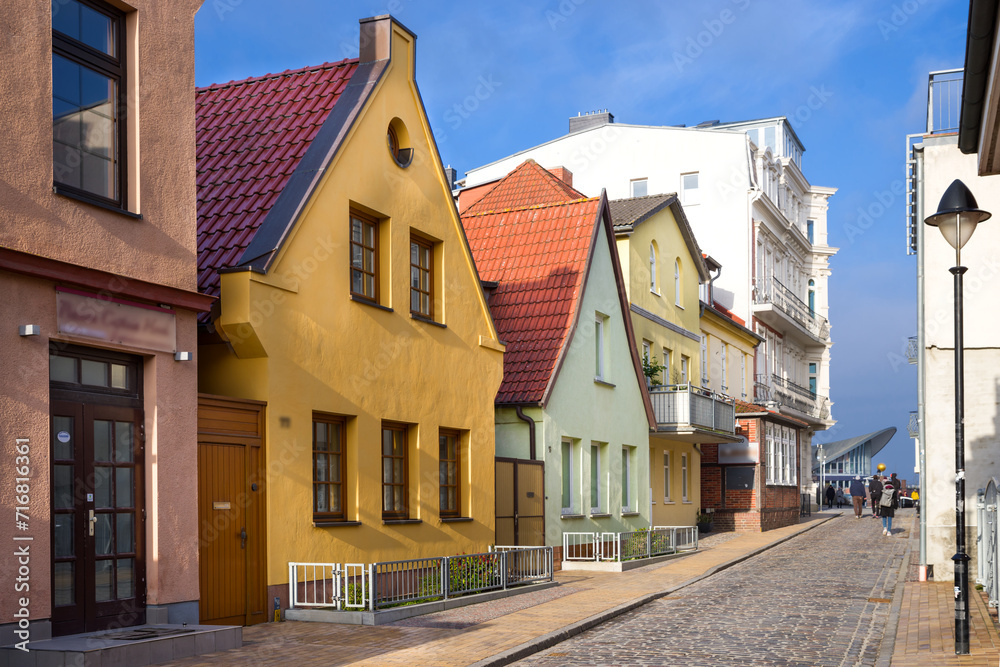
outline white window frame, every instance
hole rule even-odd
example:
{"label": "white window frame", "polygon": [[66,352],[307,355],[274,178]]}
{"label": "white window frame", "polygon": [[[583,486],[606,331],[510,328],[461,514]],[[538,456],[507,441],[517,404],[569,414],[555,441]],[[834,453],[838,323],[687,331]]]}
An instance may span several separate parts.
{"label": "white window frame", "polygon": [[662,380],[662,384],[667,385],[672,384],[671,379],[671,372],[673,357],[673,351],[665,347],[662,350],[663,365],[664,369],[663,372],[665,376]]}
{"label": "white window frame", "polygon": [[[686,207],[700,204],[700,175],[698,171],[680,174],[680,183],[681,201],[682,205]],[[688,184],[689,177],[693,177],[694,182],[693,187]]]}
{"label": "white window frame", "polygon": [[663,452],[663,493],[664,503],[673,503],[671,496],[671,488],[670,465],[671,453],[668,449]]}
{"label": "white window frame", "polygon": [[745,353],[740,355],[741,363],[741,377],[740,381],[741,397],[746,399],[747,393],[746,361],[746,357]]}
{"label": "white window frame", "polygon": [[721,344],[721,388],[723,393],[727,392],[728,388],[727,349],[727,344],[723,341]]}
{"label": "white window frame", "polygon": [[683,308],[681,294],[682,293],[681,286],[681,277],[679,259],[675,259],[674,272],[674,276],[675,306]]}
{"label": "white window frame", "polygon": [[[601,506],[602,497],[601,488],[601,466],[600,466],[602,443],[591,441],[590,462],[591,467],[590,471],[591,493],[591,506],[590,510],[591,514],[603,514]],[[596,492],[597,506],[593,504]],[[596,489],[594,488],[596,478]]]}
{"label": "white window frame", "polygon": [[570,515],[575,514],[573,507],[575,487],[573,483],[574,474],[576,469],[573,464],[574,450],[574,442],[568,438],[563,438],[561,442],[561,453],[562,457],[561,466],[561,494],[564,487],[568,485],[568,489],[566,495],[569,501],[569,506],[563,506],[561,509],[561,515]]}
{"label": "white window frame", "polygon": [[633,507],[635,499],[632,492],[632,448],[626,445],[622,445],[622,503],[621,510],[622,514],[635,512],[637,508]]}
{"label": "white window frame", "polygon": [[689,361],[689,357],[685,355],[681,355],[681,384],[688,384]]}
{"label": "white window frame", "polygon": [[[648,196],[648,178],[639,178],[635,179],[630,179],[630,197],[641,197]],[[641,194],[636,194],[636,185],[640,183],[645,187],[645,192]]]}
{"label": "white window frame", "polygon": [[682,486],[681,490],[682,496],[682,502],[686,503],[689,502],[690,481],[689,478],[688,453],[681,453],[681,480]]}
{"label": "white window frame", "polygon": [[604,381],[606,374],[604,348],[605,350],[604,337],[604,323],[605,319],[598,314],[595,318],[595,380]]}
{"label": "white window frame", "polygon": [[650,291],[655,294],[659,294],[657,270],[657,251],[655,243],[650,242],[650,249],[649,265],[650,273]]}
{"label": "white window frame", "polygon": [[707,387],[709,383],[708,368],[708,340],[706,334],[701,334],[701,384],[703,387]]}

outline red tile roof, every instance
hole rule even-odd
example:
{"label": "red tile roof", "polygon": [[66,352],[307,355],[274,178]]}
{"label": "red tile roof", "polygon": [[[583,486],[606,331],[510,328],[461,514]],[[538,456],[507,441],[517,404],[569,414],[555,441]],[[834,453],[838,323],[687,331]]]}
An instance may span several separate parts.
{"label": "red tile roof", "polygon": [[527,205],[540,205],[566,202],[585,198],[585,195],[581,193],[537,164],[534,160],[528,159],[512,172],[489,188],[485,188],[482,196],[461,211],[462,215],[471,215]]}
{"label": "red tile roof", "polygon": [[201,292],[218,296],[220,289],[218,269],[236,265],[359,66],[357,58],[342,61],[199,88],[196,95],[198,210],[198,287]]}
{"label": "red tile roof", "polygon": [[481,279],[500,283],[490,298],[490,308],[500,339],[506,343],[503,381],[496,397],[497,404],[542,402],[564,343],[573,325],[578,299],[586,272],[588,256],[601,205],[599,197],[563,203],[513,208],[514,199],[504,200],[503,210],[476,214],[464,213],[462,219]]}

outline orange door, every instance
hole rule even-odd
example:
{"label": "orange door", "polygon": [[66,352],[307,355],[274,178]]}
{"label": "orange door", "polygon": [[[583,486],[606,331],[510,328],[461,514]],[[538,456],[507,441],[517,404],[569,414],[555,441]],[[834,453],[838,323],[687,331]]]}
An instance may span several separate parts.
{"label": "orange door", "polygon": [[198,429],[199,445],[200,613],[201,623],[249,625],[267,620],[265,566],[266,546],[262,424],[263,404],[201,395],[199,399]]}

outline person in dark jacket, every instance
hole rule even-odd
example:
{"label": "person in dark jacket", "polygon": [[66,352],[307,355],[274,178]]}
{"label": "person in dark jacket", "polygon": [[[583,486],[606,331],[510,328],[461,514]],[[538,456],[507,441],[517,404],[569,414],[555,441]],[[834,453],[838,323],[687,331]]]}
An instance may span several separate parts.
{"label": "person in dark jacket", "polygon": [[873,513],[873,517],[879,517],[879,502],[881,498],[883,487],[882,483],[880,479],[880,475],[874,474],[869,484],[869,492]]}
{"label": "person in dark jacket", "polygon": [[837,508],[840,510],[845,502],[845,497],[843,488],[838,486],[836,490],[835,498],[836,500]]}
{"label": "person in dark jacket", "polygon": [[862,507],[866,492],[864,485],[861,479],[860,475],[856,475],[854,479],[850,482],[849,492],[852,498],[853,507],[856,518],[862,518]]}
{"label": "person in dark jacket", "polygon": [[836,493],[831,483],[828,483],[826,488],[825,493],[826,504],[827,508],[831,508],[835,498]]}
{"label": "person in dark jacket", "polygon": [[898,490],[894,488],[891,482],[887,481],[883,488],[882,493],[883,497],[887,496],[891,497],[891,501],[887,500],[887,504],[880,502],[880,514],[882,518],[883,528],[883,535],[888,536],[892,536],[892,520],[894,516],[895,509],[898,508]]}

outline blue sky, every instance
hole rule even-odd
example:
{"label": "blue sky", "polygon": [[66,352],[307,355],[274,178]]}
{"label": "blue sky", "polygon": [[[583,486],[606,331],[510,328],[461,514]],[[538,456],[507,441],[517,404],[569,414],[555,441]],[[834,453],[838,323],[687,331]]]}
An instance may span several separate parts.
{"label": "blue sky", "polygon": [[[904,478],[913,479],[913,443],[905,432],[909,411],[916,409],[916,368],[900,361],[907,337],[915,334],[915,258],[905,255],[904,197],[898,194],[904,177],[905,135],[925,129],[927,72],[963,66],[968,4],[965,0],[932,0],[805,2],[794,0],[718,0],[607,3],[596,0],[454,3],[407,0],[368,1],[284,0],[279,11],[266,0],[205,0],[196,20],[196,82],[200,86],[357,56],[358,18],[390,13],[417,35],[417,80],[445,163],[464,171],[565,134],[570,115],[607,107],[619,122],[658,125],[694,124],[711,119],[726,121],[786,115],[806,147],[802,169],[812,184],[839,188],[828,213],[830,244],[841,248],[832,261],[831,295],[832,353],[832,397],[837,427],[816,439],[829,442],[896,425],[898,434],[878,458]],[[479,87],[480,98],[473,112],[455,112]],[[698,241],[710,253],[711,238]]]}

